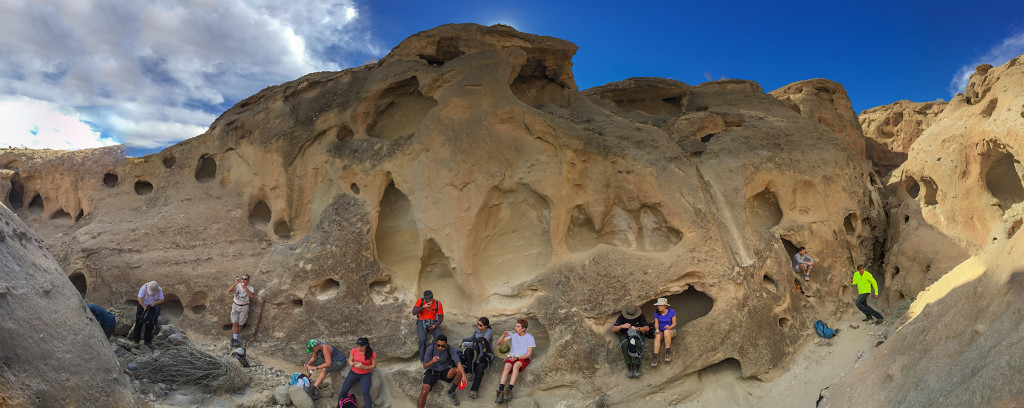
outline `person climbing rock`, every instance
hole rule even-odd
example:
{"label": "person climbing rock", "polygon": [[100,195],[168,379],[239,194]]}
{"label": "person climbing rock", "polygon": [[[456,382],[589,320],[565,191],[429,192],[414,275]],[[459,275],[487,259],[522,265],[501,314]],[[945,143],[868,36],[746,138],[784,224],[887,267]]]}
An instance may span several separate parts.
{"label": "person climbing rock", "polygon": [[436,337],[434,344],[426,348],[422,361],[425,370],[422,382],[421,392],[417,404],[418,408],[424,408],[429,393],[438,380],[449,382],[451,386],[447,393],[454,405],[459,405],[459,401],[456,395],[457,385],[464,385],[466,381],[466,375],[459,358],[454,349],[448,345],[447,337],[442,334]]}
{"label": "person climbing rock", "polygon": [[[501,376],[495,402],[498,403],[510,401],[512,398],[512,391],[518,377],[521,373],[530,364],[533,352],[536,346],[535,338],[526,331],[528,324],[525,319],[519,319],[516,323],[514,332],[505,331],[496,344],[500,346],[506,342],[510,343],[509,353],[504,362],[503,372]],[[508,384],[506,389],[506,380]]]}
{"label": "person climbing rock", "polygon": [[235,282],[228,290],[229,293],[233,293],[233,303],[230,315],[232,326],[232,334],[231,347],[238,347],[241,345],[237,338],[241,328],[246,324],[248,315],[250,300],[255,297],[253,286],[250,285],[250,274],[245,274],[240,277],[236,277]]}
{"label": "person climbing rock", "polygon": [[473,375],[472,384],[469,396],[473,399],[477,398],[483,375],[485,371],[494,357],[491,347],[493,336],[493,330],[490,326],[488,317],[480,317],[476,323],[476,327],[472,335],[462,340],[463,352],[465,358],[463,362],[465,371]]}
{"label": "person climbing rock", "polygon": [[654,349],[652,359],[651,367],[656,367],[659,359],[659,346],[663,340],[665,345],[664,358],[665,362],[671,362],[671,342],[675,333],[676,321],[676,314],[675,310],[670,308],[666,298],[658,298],[655,304],[656,309],[654,317],[654,329],[655,333],[654,342]]}
{"label": "person climbing rock", "polygon": [[809,281],[810,277],[810,273],[814,265],[813,259],[807,255],[806,247],[800,247],[794,256],[792,262],[794,271],[804,274],[804,280]]}
{"label": "person climbing rock", "polygon": [[116,320],[115,316],[100,306],[93,304],[88,304],[89,309],[101,327],[107,339],[110,339],[114,331],[116,324]]}
{"label": "person climbing rock", "polygon": [[310,339],[306,344],[306,353],[312,354],[308,362],[302,366],[309,371],[321,370],[312,385],[307,389],[310,396],[313,400],[318,400],[320,397],[318,389],[326,377],[328,372],[336,372],[341,370],[346,364],[346,358],[341,351],[326,342],[321,342],[316,339]]}
{"label": "person climbing rock", "polygon": [[857,270],[853,274],[852,284],[857,285],[858,295],[856,302],[857,308],[866,316],[863,322],[871,321],[873,316],[876,319],[874,324],[881,324],[883,317],[879,312],[867,305],[867,298],[874,290],[874,296],[877,300],[878,294],[877,282],[869,272],[865,270],[865,265],[858,265]]}
{"label": "person climbing rock", "polygon": [[153,330],[157,324],[160,313],[160,306],[164,301],[164,294],[162,289],[155,280],[143,285],[140,289],[137,296],[137,304],[136,320],[132,336],[135,343],[138,344],[143,337],[144,330],[144,341],[147,346],[152,346]]}
{"label": "person climbing rock", "polygon": [[[639,346],[642,354],[642,337],[646,335],[651,329],[650,325],[641,311],[640,308],[634,305],[628,305],[622,308],[621,313],[612,326],[612,332],[617,334],[620,343],[620,347],[628,370],[627,375],[628,378],[636,378],[641,376],[641,372],[642,356],[631,355],[630,344],[629,340],[634,340],[641,343]],[[630,334],[631,329],[635,331],[632,338]]]}
{"label": "person climbing rock", "polygon": [[412,310],[412,314],[417,316],[416,326],[418,339],[419,358],[423,358],[425,349],[427,346],[427,336],[428,332],[432,335],[435,340],[443,334],[440,328],[444,318],[444,312],[441,303],[433,298],[433,293],[429,289],[423,292],[423,297],[417,300]]}
{"label": "person climbing rock", "polygon": [[370,391],[372,384],[372,375],[371,371],[376,367],[377,361],[377,355],[370,346],[368,338],[362,337],[357,339],[356,344],[356,348],[350,350],[348,361],[350,365],[350,371],[346,377],[339,394],[339,406],[341,399],[348,395],[349,390],[358,381],[360,385],[364,407],[369,408],[373,408],[373,400]]}

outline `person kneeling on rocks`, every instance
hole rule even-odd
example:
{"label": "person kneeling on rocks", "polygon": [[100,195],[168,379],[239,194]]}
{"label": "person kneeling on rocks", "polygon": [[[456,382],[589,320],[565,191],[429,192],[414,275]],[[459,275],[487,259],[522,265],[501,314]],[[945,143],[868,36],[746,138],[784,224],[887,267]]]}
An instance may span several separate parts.
{"label": "person kneeling on rocks", "polygon": [[856,306],[866,316],[863,322],[871,321],[872,317],[876,318],[875,324],[882,324],[883,316],[867,304],[867,298],[874,290],[874,296],[877,300],[878,295],[877,282],[869,272],[865,270],[865,265],[858,265],[853,277],[852,284],[857,285],[858,291],[858,297],[856,301]]}
{"label": "person kneeling on rocks", "polygon": [[230,315],[232,324],[232,334],[231,347],[238,347],[241,345],[237,338],[241,328],[246,324],[249,310],[249,302],[255,296],[253,286],[249,285],[250,281],[250,274],[244,274],[240,278],[236,277],[235,283],[227,291],[234,294],[233,300],[233,304]]}
{"label": "person kneeling on rocks", "polygon": [[620,347],[628,370],[627,375],[628,378],[636,378],[641,376],[641,370],[643,347],[643,337],[651,330],[650,325],[641,311],[640,308],[634,305],[626,305],[622,310],[612,327],[612,332],[616,333],[620,342]]}
{"label": "person kneeling on rocks", "polygon": [[153,334],[153,330],[157,324],[160,313],[160,309],[159,305],[164,302],[164,294],[162,288],[158,285],[156,281],[151,281],[142,286],[139,291],[137,297],[138,306],[137,304],[136,320],[132,336],[136,345],[143,338],[142,333],[145,332],[144,341],[147,346],[152,345]]}
{"label": "person kneeling on rocks", "polygon": [[[508,354],[504,362],[504,367],[497,392],[495,403],[506,402],[512,400],[512,390],[519,375],[530,364],[533,350],[537,346],[534,337],[526,332],[529,323],[524,319],[519,319],[516,324],[514,334],[506,330],[499,339],[496,345],[500,346],[506,342],[510,342],[510,346]],[[508,378],[508,388],[505,388],[506,381]]]}
{"label": "person kneeling on rocks", "polygon": [[88,304],[88,308],[100,325],[107,339],[110,339],[115,329],[116,324],[116,320],[115,316],[98,305],[92,304]]}
{"label": "person kneeling on rocks", "polygon": [[438,380],[447,382],[451,384],[448,394],[454,405],[459,405],[459,401],[456,395],[457,384],[464,385],[466,381],[466,375],[457,354],[453,348],[448,345],[447,336],[443,335],[437,336],[434,344],[426,349],[423,356],[423,366],[425,370],[422,382],[421,392],[418,399],[417,407],[421,408],[425,406],[429,393]]}
{"label": "person kneeling on rocks", "polygon": [[309,370],[311,375],[313,370],[321,370],[313,384],[307,389],[310,396],[313,400],[318,400],[320,397],[318,389],[326,377],[328,372],[339,372],[346,364],[346,358],[343,352],[326,342],[321,342],[315,339],[310,339],[306,345],[306,353],[311,353],[312,355],[308,362],[302,366],[307,370]]}

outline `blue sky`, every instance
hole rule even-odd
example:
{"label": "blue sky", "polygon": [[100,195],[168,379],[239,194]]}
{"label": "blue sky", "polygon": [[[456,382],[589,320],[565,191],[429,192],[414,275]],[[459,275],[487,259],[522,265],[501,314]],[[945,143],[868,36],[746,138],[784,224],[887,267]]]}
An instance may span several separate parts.
{"label": "blue sky", "polygon": [[962,89],[966,76],[980,63],[999,65],[1024,52],[1024,1],[976,1],[844,2],[753,1],[743,2],[539,2],[300,0],[157,0],[142,2],[111,0],[0,0],[0,113],[0,145],[71,149],[125,143],[131,155],[147,154],[200,133],[226,108],[267,86],[289,81],[309,72],[350,68],[379,58],[409,35],[446,23],[508,24],[522,31],[566,39],[581,47],[574,59],[574,71],[580,90],[634,76],[660,76],[696,85],[709,79],[739,78],[757,81],[767,91],[807,78],[828,78],[844,84],[857,111],[903,99],[926,101],[949,98]]}

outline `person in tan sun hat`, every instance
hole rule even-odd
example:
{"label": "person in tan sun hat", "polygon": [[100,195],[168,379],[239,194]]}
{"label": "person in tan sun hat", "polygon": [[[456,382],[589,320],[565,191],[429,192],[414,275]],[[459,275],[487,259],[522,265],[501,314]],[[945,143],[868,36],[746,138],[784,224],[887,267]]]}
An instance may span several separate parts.
{"label": "person in tan sun hat", "polygon": [[144,339],[146,345],[151,345],[153,338],[153,330],[157,323],[160,313],[160,304],[164,302],[164,293],[161,287],[154,280],[143,285],[138,292],[137,297],[137,303],[136,322],[133,330],[132,337],[136,344],[141,340]]}
{"label": "person in tan sun hat", "polygon": [[611,329],[613,333],[616,333],[620,341],[620,346],[628,370],[627,375],[628,378],[636,378],[641,376],[641,370],[643,347],[643,338],[651,329],[650,325],[642,313],[639,307],[632,305],[628,305],[622,308],[621,313],[616,320]]}
{"label": "person in tan sun hat", "polygon": [[658,298],[655,304],[654,325],[655,336],[654,339],[654,349],[652,359],[651,367],[657,367],[659,356],[659,346],[663,340],[665,345],[664,361],[668,363],[671,359],[671,343],[672,339],[675,334],[676,320],[676,312],[670,308],[667,298]]}

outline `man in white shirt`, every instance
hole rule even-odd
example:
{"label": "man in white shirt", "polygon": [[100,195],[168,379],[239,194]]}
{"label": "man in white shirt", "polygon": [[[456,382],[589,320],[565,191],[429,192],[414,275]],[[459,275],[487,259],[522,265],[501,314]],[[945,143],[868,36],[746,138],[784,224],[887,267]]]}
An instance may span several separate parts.
{"label": "man in white shirt", "polygon": [[233,303],[231,313],[232,333],[231,347],[237,347],[241,345],[238,339],[240,328],[244,326],[247,320],[249,309],[249,303],[254,296],[254,288],[250,284],[250,274],[245,274],[240,278],[236,278],[235,282],[228,290],[229,293],[233,293]]}

